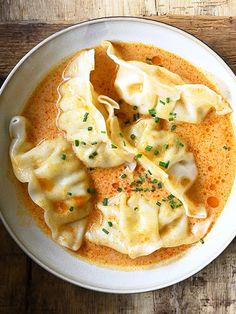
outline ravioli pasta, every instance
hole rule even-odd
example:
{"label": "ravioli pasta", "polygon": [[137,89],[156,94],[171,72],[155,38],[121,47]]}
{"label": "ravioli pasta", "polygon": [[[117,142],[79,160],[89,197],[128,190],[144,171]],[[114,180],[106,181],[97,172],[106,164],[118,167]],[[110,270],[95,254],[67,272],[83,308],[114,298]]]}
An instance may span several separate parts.
{"label": "ravioli pasta", "polygon": [[[206,218],[207,214],[205,207],[203,204],[198,205],[194,204],[186,197],[185,193],[191,186],[196,179],[198,173],[193,154],[186,151],[186,146],[181,139],[177,135],[170,131],[158,130],[157,125],[153,119],[141,119],[141,120],[124,129],[124,133],[131,143],[142,156],[138,159],[140,164],[147,170],[150,169],[155,178],[160,178],[165,184],[167,189],[178,198],[182,201],[188,216],[198,218]],[[168,174],[168,177],[162,175],[164,173],[160,171],[160,166]],[[133,140],[131,139],[131,135],[133,135]]]}
{"label": "ravioli pasta", "polygon": [[119,66],[114,85],[120,97],[129,104],[133,106],[137,106],[140,114],[149,114],[149,110],[156,110],[157,117],[167,120],[174,118],[177,121],[192,123],[200,123],[205,117],[211,108],[215,108],[217,114],[221,115],[231,112],[229,104],[218,94],[206,86],[201,84],[188,84],[178,75],[160,66],[152,65],[137,61],[127,61],[123,60],[110,42],[103,42],[107,47],[107,55]]}
{"label": "ravioli pasta", "polygon": [[126,161],[132,161],[132,156],[125,151],[117,148],[111,140],[111,128],[117,118],[114,115],[114,108],[118,109],[119,105],[107,96],[98,96],[90,82],[90,73],[94,68],[94,49],[87,51],[83,51],[69,66],[65,72],[67,80],[61,85],[60,90],[61,97],[59,104],[62,111],[58,121],[59,128],[66,131],[67,140],[71,142],[74,150],[79,159],[88,167],[113,167],[122,164]]}
{"label": "ravioli pasta", "polygon": [[109,199],[109,202],[105,207],[103,203],[98,203],[98,207],[103,214],[102,221],[92,225],[86,233],[87,239],[99,245],[104,245],[112,248],[124,254],[128,254],[130,258],[148,255],[162,247],[173,247],[185,244],[189,244],[198,241],[207,231],[210,225],[210,219],[197,223],[197,227],[193,228],[189,225],[188,220],[183,207],[181,206],[173,210],[170,206],[168,202],[163,202],[158,205],[152,200],[148,200],[146,197],[135,194],[128,198],[125,193],[121,193]]}
{"label": "ravioli pasta", "polygon": [[28,191],[30,196],[34,203],[44,209],[44,218],[46,223],[51,231],[53,239],[61,245],[76,251],[81,246],[87,223],[87,217],[92,207],[90,196],[87,191],[89,185],[87,173],[83,165],[75,155],[70,145],[63,137],[59,137],[52,140],[46,140],[35,147],[27,140],[27,129],[30,127],[28,122],[23,116],[17,116],[11,119],[10,128],[10,133],[12,140],[10,151],[10,155],[14,172],[18,180],[24,183],[28,183]]}

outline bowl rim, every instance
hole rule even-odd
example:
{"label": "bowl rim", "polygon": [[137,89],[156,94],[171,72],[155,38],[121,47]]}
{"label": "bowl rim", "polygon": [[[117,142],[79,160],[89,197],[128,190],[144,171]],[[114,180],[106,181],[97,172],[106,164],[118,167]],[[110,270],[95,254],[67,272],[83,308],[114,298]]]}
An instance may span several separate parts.
{"label": "bowl rim", "polygon": [[[139,289],[111,289],[91,285],[89,284],[85,284],[69,278],[48,266],[46,262],[40,259],[35,255],[22,243],[6,221],[0,208],[0,217],[4,226],[12,238],[23,251],[28,256],[45,270],[59,278],[81,287],[100,292],[124,294],[139,293],[157,290],[173,285],[186,279],[199,272],[208,265],[221,254],[232,241],[236,235],[236,228],[227,238],[222,246],[209,258],[193,270],[190,271],[180,278],[174,279],[168,283],[154,286],[149,288]],[[58,31],[47,37],[31,49],[22,57],[9,73],[0,89],[0,97],[4,90],[14,74],[20,67],[28,57],[41,47],[62,34],[84,25],[88,25],[103,22],[108,22],[113,20],[120,21],[133,21],[151,24],[160,24],[171,30],[173,30],[189,38],[194,41],[199,45],[204,47],[217,61],[221,63],[231,76],[234,78],[236,77],[233,71],[223,58],[206,43],[187,31],[185,31],[178,27],[169,24],[165,22],[156,20],[149,17],[119,16],[113,16],[109,17],[102,17],[84,21],[75,24]]]}

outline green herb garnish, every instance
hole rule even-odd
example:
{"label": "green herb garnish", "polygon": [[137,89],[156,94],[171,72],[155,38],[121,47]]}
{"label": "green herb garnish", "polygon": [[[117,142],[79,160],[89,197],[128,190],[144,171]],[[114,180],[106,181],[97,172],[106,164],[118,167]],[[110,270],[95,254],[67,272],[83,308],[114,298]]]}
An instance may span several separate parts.
{"label": "green herb garnish", "polygon": [[177,127],[174,123],[171,127],[171,131],[172,131],[176,130],[176,126]]}
{"label": "green herb garnish", "polygon": [[140,154],[135,155],[134,160],[136,160],[142,157],[142,154],[138,153]]}
{"label": "green herb garnish", "polygon": [[71,213],[74,209],[74,207],[72,205],[69,209],[70,212],[71,210]]}
{"label": "green herb garnish", "polygon": [[83,120],[83,122],[86,122],[89,114],[87,111],[84,115]]}
{"label": "green herb garnish", "polygon": [[93,127],[91,126],[87,128],[89,130],[87,131],[92,131]]}
{"label": "green herb garnish", "polygon": [[104,198],[103,201],[103,205],[106,206],[108,205],[108,198]]}
{"label": "green herb garnish", "polygon": [[133,141],[136,137],[135,134],[131,134],[130,137]]}
{"label": "green herb garnish", "polygon": [[91,187],[87,189],[87,192],[91,194],[92,194],[96,193],[96,189]]}
{"label": "green herb garnish", "polygon": [[159,166],[160,166],[166,169],[168,168],[170,161],[167,162],[161,161],[159,162]]}
{"label": "green herb garnish", "polygon": [[109,233],[109,231],[104,228],[102,228],[102,231],[106,234],[108,235]]}
{"label": "green herb garnish", "polygon": [[74,142],[76,147],[78,147],[80,143],[80,141],[76,139],[75,142]]}
{"label": "green herb garnish", "polygon": [[109,228],[110,227],[114,226],[112,225],[114,224],[110,221],[108,221]]}
{"label": "green herb garnish", "polygon": [[121,177],[123,179],[127,177],[127,175],[126,174],[122,174]]}
{"label": "green herb garnish", "polygon": [[147,145],[145,148],[146,151],[151,151],[151,150],[153,147],[154,146]]}
{"label": "green herb garnish", "polygon": [[160,153],[158,152],[160,151],[156,150],[152,153],[156,156]]}
{"label": "green herb garnish", "polygon": [[116,145],[112,144],[111,143],[111,147],[114,149],[118,148],[117,147]]}
{"label": "green herb garnish", "polygon": [[66,160],[66,154],[62,154],[61,157],[62,160]]}
{"label": "green herb garnish", "polygon": [[117,190],[118,192],[122,192],[122,188],[118,187]]}
{"label": "green herb garnish", "polygon": [[156,109],[154,108],[148,110],[150,115],[153,117],[155,117],[156,113]]}

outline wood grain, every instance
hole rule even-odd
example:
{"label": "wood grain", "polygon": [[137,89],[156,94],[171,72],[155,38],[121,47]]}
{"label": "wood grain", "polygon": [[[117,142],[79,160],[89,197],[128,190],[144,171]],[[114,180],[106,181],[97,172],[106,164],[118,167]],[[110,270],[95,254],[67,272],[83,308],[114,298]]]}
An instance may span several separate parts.
{"label": "wood grain", "polygon": [[[236,18],[192,17],[185,17],[184,19],[180,16],[164,16],[162,17],[152,17],[152,18],[168,24],[173,25],[189,32],[204,41],[218,53],[226,59],[230,67],[236,72]],[[0,24],[0,58],[3,62],[0,63],[0,77],[6,76],[23,55],[24,55],[33,47],[38,43],[50,35],[58,31],[71,25],[72,24],[56,24],[34,23],[8,23],[4,24]]]}
{"label": "wood grain", "polygon": [[[0,243],[1,247],[0,270],[0,313],[39,313],[76,313],[87,314],[106,313],[150,314],[154,313],[161,314],[183,313],[198,314],[212,313],[223,314],[236,314],[236,241],[235,239],[222,255],[200,272],[185,281],[170,287],[153,292],[130,295],[104,294],[77,287],[61,280],[50,274],[33,262],[21,251],[0,223]],[[205,41],[224,57],[228,64],[236,71],[236,18],[218,18],[165,16],[158,19],[186,30]],[[64,24],[22,23],[0,24],[0,78],[4,78],[25,53],[43,39],[56,31],[68,26]]]}
{"label": "wood grain", "polygon": [[81,0],[7,0],[0,0],[0,19],[2,22],[19,21],[32,21],[53,23],[74,22],[72,23],[97,17],[120,15],[140,15],[144,16],[157,15],[164,15],[168,14],[173,15],[202,15],[225,16],[236,16],[236,0],[122,0],[99,0],[95,1]]}

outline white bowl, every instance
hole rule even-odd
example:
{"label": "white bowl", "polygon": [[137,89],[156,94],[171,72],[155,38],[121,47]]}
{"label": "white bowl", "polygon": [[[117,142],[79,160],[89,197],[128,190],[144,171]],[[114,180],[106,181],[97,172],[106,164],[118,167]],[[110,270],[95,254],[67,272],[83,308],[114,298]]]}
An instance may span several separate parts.
{"label": "white bowl", "polygon": [[17,195],[16,188],[9,175],[9,159],[8,154],[9,142],[8,127],[11,117],[20,113],[27,99],[37,84],[44,76],[48,70],[66,56],[81,49],[95,46],[105,39],[117,41],[125,41],[142,42],[148,44],[152,44],[177,54],[209,72],[225,83],[224,89],[228,100],[234,107],[236,103],[236,83],[234,74],[221,58],[205,44],[189,34],[174,27],[155,21],[138,18],[115,17],[98,19],[78,24],[51,36],[32,49],[14,68],[2,86],[0,102],[0,126],[1,134],[0,157],[0,170],[2,174],[0,182],[0,206],[2,211],[1,215],[4,225],[20,247],[36,262],[44,268],[59,277],[80,286],[100,291],[116,293],[130,293],[148,291],[165,287],[183,280],[201,270],[221,253],[236,235],[236,213],[233,198],[235,194],[235,187],[222,214],[213,228],[206,238],[204,245],[200,244],[195,245],[185,256],[169,265],[159,268],[129,272],[118,270],[114,270],[90,264],[73,256],[56,244],[38,228],[34,221],[26,222],[28,216],[25,212],[24,207]]}

